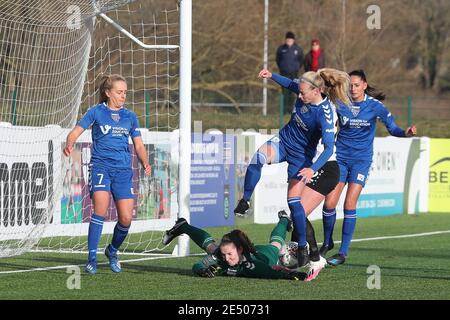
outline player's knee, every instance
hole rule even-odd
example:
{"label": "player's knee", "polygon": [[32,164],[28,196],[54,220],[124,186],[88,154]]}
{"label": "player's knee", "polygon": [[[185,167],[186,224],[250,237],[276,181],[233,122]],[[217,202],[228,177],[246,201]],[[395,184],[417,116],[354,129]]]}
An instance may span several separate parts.
{"label": "player's knee", "polygon": [[323,206],[323,210],[328,211],[335,209],[337,205],[337,201],[331,200],[326,201],[328,200],[326,200]]}
{"label": "player's knee", "polygon": [[132,217],[120,217],[118,220],[121,225],[124,226],[129,227],[131,225],[132,221]]}

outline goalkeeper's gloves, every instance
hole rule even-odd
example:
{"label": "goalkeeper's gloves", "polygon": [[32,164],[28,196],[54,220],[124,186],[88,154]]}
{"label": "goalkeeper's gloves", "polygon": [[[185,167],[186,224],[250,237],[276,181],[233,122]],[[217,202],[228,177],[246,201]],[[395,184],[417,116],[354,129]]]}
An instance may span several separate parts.
{"label": "goalkeeper's gloves", "polygon": [[204,267],[215,266],[217,265],[217,258],[216,256],[212,254],[207,254],[201,261],[201,263]]}
{"label": "goalkeeper's gloves", "polygon": [[196,270],[196,274],[201,277],[205,277],[212,278],[217,274],[220,269],[220,267],[211,265],[211,266],[204,268],[203,268]]}

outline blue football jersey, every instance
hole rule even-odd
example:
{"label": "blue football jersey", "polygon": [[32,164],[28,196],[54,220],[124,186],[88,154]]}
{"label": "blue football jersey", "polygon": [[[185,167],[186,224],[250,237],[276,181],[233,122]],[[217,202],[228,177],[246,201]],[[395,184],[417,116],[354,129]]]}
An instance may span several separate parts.
{"label": "blue football jersey", "polygon": [[351,109],[347,108],[337,107],[340,128],[337,136],[336,147],[337,159],[358,160],[372,160],[373,152],[373,143],[376,131],[376,122],[379,118],[384,124],[391,135],[401,137],[405,137],[405,131],[397,126],[393,116],[382,102],[365,94],[364,100],[360,102],[353,102]]}
{"label": "blue football jersey", "polygon": [[139,127],[138,121],[135,113],[125,108],[114,110],[110,109],[105,103],[101,103],[90,108],[77,125],[87,130],[92,125],[92,145],[91,164],[96,165],[100,165],[105,167],[122,168],[131,168],[131,155],[129,149],[129,137],[136,137],[141,136],[140,131],[136,129]]}
{"label": "blue football jersey", "polygon": [[[326,96],[321,102],[316,105],[312,104],[304,104],[301,99],[297,98],[294,110],[288,123],[280,130],[279,135],[285,143],[286,148],[291,150],[294,153],[303,152],[307,159],[312,160],[315,156],[318,143],[321,138],[325,149],[311,167],[315,171],[321,168],[328,160],[333,153],[334,145],[334,131],[333,104]],[[289,79],[276,74],[272,74],[272,79],[284,87],[298,94],[299,90],[298,82]]]}

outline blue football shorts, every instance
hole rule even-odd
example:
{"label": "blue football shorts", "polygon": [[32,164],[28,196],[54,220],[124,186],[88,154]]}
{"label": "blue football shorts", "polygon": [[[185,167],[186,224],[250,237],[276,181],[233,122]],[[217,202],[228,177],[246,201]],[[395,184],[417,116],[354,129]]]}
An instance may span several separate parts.
{"label": "blue football shorts", "polygon": [[135,197],[133,190],[133,172],[131,168],[107,168],[95,165],[90,167],[89,174],[89,185],[90,197],[92,198],[94,192],[99,191],[107,191],[112,193],[114,201],[122,199],[134,199]]}
{"label": "blue football shorts", "polygon": [[369,173],[372,161],[362,160],[342,160],[338,159],[338,162],[340,174],[339,182],[350,183],[354,183],[362,185],[364,187],[366,183]]}

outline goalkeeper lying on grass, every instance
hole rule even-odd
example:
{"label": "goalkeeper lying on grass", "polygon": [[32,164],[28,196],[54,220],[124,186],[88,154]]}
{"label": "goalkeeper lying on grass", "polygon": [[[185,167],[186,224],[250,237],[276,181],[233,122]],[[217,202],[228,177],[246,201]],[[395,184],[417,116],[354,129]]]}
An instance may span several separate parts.
{"label": "goalkeeper lying on grass", "polygon": [[193,270],[194,274],[204,277],[213,277],[217,274],[218,275],[274,279],[302,280],[308,280],[308,274],[291,270],[284,268],[279,268],[278,264],[279,252],[285,242],[286,232],[292,229],[292,222],[286,211],[280,211],[278,215],[280,220],[273,230],[270,236],[270,244],[266,245],[253,245],[245,233],[240,230],[234,230],[224,235],[219,245],[217,244],[210,234],[203,230],[190,225],[186,220],[182,218],[178,219],[175,225],[171,229],[166,231],[163,238],[163,244],[167,245],[176,237],[182,234],[186,234],[200,247],[209,254],[198,262],[193,265]]}

